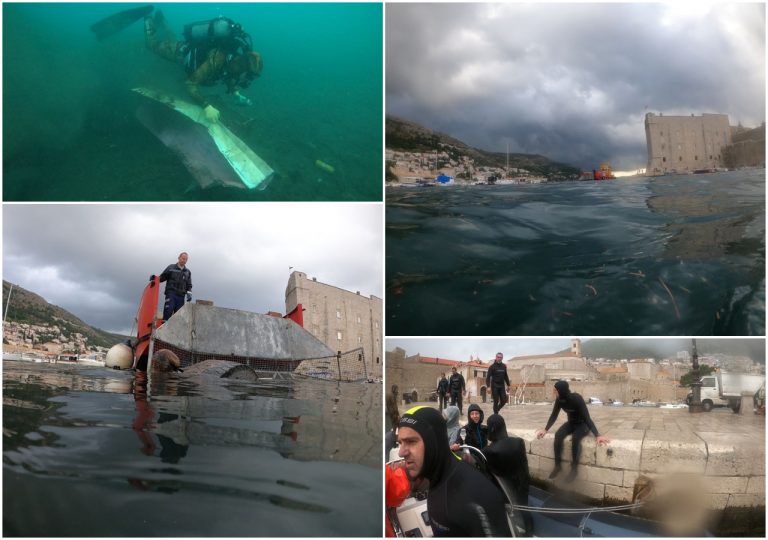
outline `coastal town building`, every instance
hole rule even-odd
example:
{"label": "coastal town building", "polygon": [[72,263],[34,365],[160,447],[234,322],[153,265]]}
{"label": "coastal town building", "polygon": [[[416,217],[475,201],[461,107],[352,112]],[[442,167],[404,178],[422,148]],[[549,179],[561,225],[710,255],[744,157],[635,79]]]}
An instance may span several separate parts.
{"label": "coastal town building", "polygon": [[289,278],[285,294],[286,313],[290,315],[301,304],[303,311],[302,317],[304,328],[334,351],[348,352],[357,349],[363,349],[368,377],[381,377],[383,372],[383,300],[374,296],[367,297],[358,292],[353,292],[320,282],[315,278],[308,278],[305,273],[294,271]]}
{"label": "coastal town building", "polygon": [[3,350],[17,352],[34,350],[56,354],[66,353],[83,354],[96,351],[103,348],[90,346],[88,342],[88,337],[78,332],[67,333],[58,325],[20,323],[13,321],[3,321]]}
{"label": "coastal town building", "polygon": [[646,174],[657,175],[675,172],[679,173],[724,167],[724,150],[731,142],[731,129],[727,114],[704,114],[700,116],[666,116],[662,114],[646,113],[645,118],[645,126],[648,158]]}
{"label": "coastal town building", "polygon": [[433,182],[441,175],[454,177],[456,183],[486,183],[492,180],[496,183],[515,183],[519,182],[536,183],[547,181],[544,177],[536,176],[526,169],[512,167],[508,169],[502,167],[478,166],[473,159],[467,156],[452,157],[447,150],[438,150],[434,152],[409,152],[387,149],[385,154],[388,170],[397,178],[399,184],[404,185]]}

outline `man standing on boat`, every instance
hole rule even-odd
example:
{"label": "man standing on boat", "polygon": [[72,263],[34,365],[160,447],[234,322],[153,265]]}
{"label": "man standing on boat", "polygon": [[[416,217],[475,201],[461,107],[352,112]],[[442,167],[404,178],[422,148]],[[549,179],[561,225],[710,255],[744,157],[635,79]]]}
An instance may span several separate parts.
{"label": "man standing on boat", "polygon": [[[177,311],[184,305],[185,301],[191,301],[191,291],[192,287],[191,272],[186,266],[188,259],[188,255],[185,251],[179,254],[177,263],[169,265],[160,275],[160,282],[167,281],[165,292],[165,301],[163,313],[163,319],[166,321]],[[152,275],[149,281],[153,281],[156,276]]]}
{"label": "man standing on boat", "polygon": [[462,375],[457,372],[457,367],[452,367],[452,374],[449,380],[449,385],[451,396],[451,405],[457,405],[461,415],[463,415],[462,402],[463,395],[466,395],[465,381]]}
{"label": "man standing on boat", "polygon": [[555,432],[554,449],[555,466],[548,478],[553,479],[561,472],[561,462],[565,436],[572,435],[572,469],[566,478],[566,482],[571,482],[576,478],[580,452],[581,440],[591,431],[596,438],[598,445],[608,444],[610,440],[604,436],[600,436],[596,427],[591,418],[585,402],[581,395],[570,391],[567,381],[561,380],[555,383],[553,395],[555,399],[553,410],[545,428],[536,433],[539,440],[544,437],[557,418],[561,409],[567,413],[568,420]]}
{"label": "man standing on boat", "polygon": [[493,403],[493,410],[494,414],[498,414],[499,410],[507,403],[507,388],[510,384],[506,366],[503,362],[503,354],[500,352],[496,354],[494,363],[489,367],[486,378],[486,386],[491,388]]}
{"label": "man standing on boat", "polygon": [[412,480],[429,479],[427,510],[435,536],[482,537],[511,536],[505,510],[505,500],[500,490],[482,473],[469,464],[457,459],[449,449],[446,423],[441,413],[434,408],[421,406],[408,410],[402,417],[398,425],[399,456],[404,459],[406,471]]}

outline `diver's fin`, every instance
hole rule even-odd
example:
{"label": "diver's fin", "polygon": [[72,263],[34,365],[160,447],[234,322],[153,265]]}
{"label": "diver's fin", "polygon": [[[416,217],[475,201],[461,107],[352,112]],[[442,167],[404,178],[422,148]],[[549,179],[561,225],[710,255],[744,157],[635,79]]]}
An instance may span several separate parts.
{"label": "diver's fin", "polygon": [[91,30],[95,33],[98,40],[101,41],[106,38],[116,34],[141,19],[150,14],[154,8],[150,5],[126,10],[107,17],[99,21],[91,26]]}

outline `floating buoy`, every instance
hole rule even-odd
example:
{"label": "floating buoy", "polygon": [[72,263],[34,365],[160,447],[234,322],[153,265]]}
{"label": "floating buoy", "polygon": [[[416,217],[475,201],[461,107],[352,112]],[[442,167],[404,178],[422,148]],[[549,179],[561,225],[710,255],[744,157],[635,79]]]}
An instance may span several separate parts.
{"label": "floating buoy", "polygon": [[324,170],[330,173],[334,173],[336,169],[332,166],[320,160],[316,160],[315,165],[319,168]]}

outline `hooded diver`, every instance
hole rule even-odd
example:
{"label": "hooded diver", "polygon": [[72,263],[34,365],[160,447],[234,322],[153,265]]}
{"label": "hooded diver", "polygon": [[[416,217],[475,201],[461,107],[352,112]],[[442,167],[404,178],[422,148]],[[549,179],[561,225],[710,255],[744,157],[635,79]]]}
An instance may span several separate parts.
{"label": "hooded diver", "polygon": [[511,536],[505,510],[505,501],[501,492],[484,474],[455,456],[449,449],[446,423],[441,413],[433,408],[421,406],[411,409],[402,416],[398,426],[399,456],[405,459],[405,469],[411,479],[429,479],[427,506],[431,526],[436,536],[482,537],[487,536]]}
{"label": "hooded diver", "polygon": [[581,440],[591,431],[596,438],[598,445],[608,444],[610,440],[604,436],[600,436],[596,427],[591,418],[585,402],[581,395],[570,391],[568,381],[560,380],[554,384],[553,396],[555,400],[552,413],[544,429],[536,433],[539,440],[544,437],[557,418],[561,409],[567,413],[567,421],[555,432],[554,451],[555,467],[549,476],[550,480],[554,478],[560,473],[563,447],[565,436],[572,435],[572,468],[566,479],[567,483],[573,481],[576,477],[580,452]]}
{"label": "hooded diver", "polygon": [[162,58],[181,64],[187,73],[186,88],[193,100],[203,108],[207,120],[213,123],[218,122],[220,113],[200,91],[200,86],[212,86],[221,81],[226,85],[227,93],[235,96],[240,104],[251,105],[250,100],[239,92],[248,87],[254,79],[260,75],[263,68],[262,57],[253,50],[250,35],[244,31],[240,25],[225,17],[184,25],[184,41],[177,40],[172,31],[167,25],[161,11],[148,6],[128,10],[115,14],[96,23],[90,27],[100,41],[115,34],[143,17],[147,47]]}

